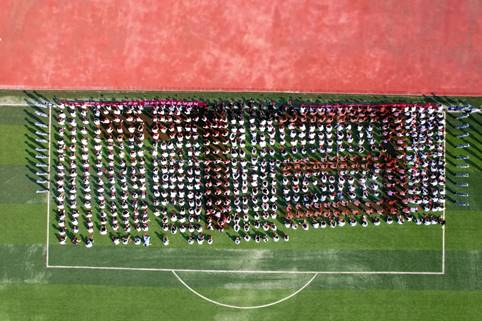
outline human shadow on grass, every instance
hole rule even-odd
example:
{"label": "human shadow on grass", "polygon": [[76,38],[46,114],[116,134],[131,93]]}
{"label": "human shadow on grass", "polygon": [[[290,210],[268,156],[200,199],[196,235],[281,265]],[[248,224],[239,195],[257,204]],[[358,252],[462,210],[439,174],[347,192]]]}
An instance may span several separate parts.
{"label": "human shadow on grass", "polygon": [[[24,108],[25,116],[24,120],[28,122],[30,124],[35,127],[41,127],[34,124],[36,123],[40,123],[46,125],[44,126],[48,126],[48,121],[50,120],[46,117],[40,117],[40,116],[36,114],[31,112],[31,110],[40,112],[44,114],[48,115],[48,110],[38,108],[38,107],[34,106],[30,106],[30,108]],[[41,129],[45,130],[48,128],[43,128]]]}
{"label": "human shadow on grass", "polygon": [[451,183],[455,185],[456,183],[456,181],[454,179],[456,176],[455,172],[454,172],[451,170],[447,168],[447,173],[450,175],[446,175],[446,179]]}
{"label": "human shadow on grass", "polygon": [[[53,223],[51,224],[51,228],[53,228],[55,232],[55,235],[60,242],[61,237],[59,233],[60,232],[60,228],[57,224]],[[67,231],[66,232],[68,237],[69,232]]]}
{"label": "human shadow on grass", "polygon": [[40,179],[37,177],[32,176],[32,175],[27,174],[25,175],[27,179],[39,187],[43,190],[47,189],[47,183],[40,183],[41,179]]}
{"label": "human shadow on grass", "polygon": [[455,194],[456,192],[456,190],[452,187],[453,185],[452,186],[447,184],[446,187],[445,185],[447,191],[450,193]]}
{"label": "human shadow on grass", "polygon": [[[38,137],[32,136],[35,134],[27,133],[24,135],[26,139],[36,147],[44,148],[48,148],[48,139],[45,137]],[[45,141],[45,142],[42,141],[46,140]]]}
{"label": "human shadow on grass", "polygon": [[476,163],[470,159],[468,160],[467,161],[467,162],[470,166],[475,168],[479,171],[482,171],[482,167],[477,163]]}
{"label": "human shadow on grass", "polygon": [[155,234],[157,238],[162,241],[164,236],[164,233],[158,232],[160,231],[155,231],[154,235]]}
{"label": "human shadow on grass", "polygon": [[456,155],[449,150],[446,150],[446,153],[447,159],[455,160],[457,156],[461,156],[458,154]]}
{"label": "human shadow on grass", "polygon": [[55,95],[51,99],[45,96],[37,91],[23,91],[23,92],[27,97],[25,100],[27,104],[38,107],[38,105],[48,106],[50,103],[55,102],[53,103],[58,103],[58,99]]}
{"label": "human shadow on grass", "polygon": [[[479,146],[481,146],[482,145],[482,141],[479,138],[472,134],[472,135],[468,137],[469,138],[465,140],[472,146],[470,148],[472,152],[476,151],[480,154],[478,155],[482,155],[482,151]],[[480,160],[482,158],[480,157],[476,157]],[[474,155],[476,154],[474,153],[473,153]]]}
{"label": "human shadow on grass", "polygon": [[[48,157],[47,153],[48,147],[48,129],[42,126],[48,126],[48,119],[45,117],[39,117],[35,112],[44,114],[48,114],[48,109],[37,107],[39,103],[45,104],[45,100],[35,96],[28,92],[24,93],[30,98],[25,100],[30,107],[31,108],[24,108],[25,118],[24,117],[26,131],[24,144],[26,145],[25,151],[28,156],[26,157],[27,163],[26,167],[28,172],[25,176],[27,179],[43,190],[47,189],[48,182],[40,183],[43,181],[47,181],[47,174],[49,170],[48,165]],[[38,173],[42,173],[44,175],[38,175]]]}
{"label": "human shadow on grass", "polygon": [[446,162],[451,166],[456,167],[456,166],[455,162],[454,162],[452,157],[446,157]]}
{"label": "human shadow on grass", "polygon": [[189,238],[190,233],[179,233],[183,239],[187,242]]}
{"label": "human shadow on grass", "polygon": [[451,140],[447,140],[446,143],[449,147],[456,148],[456,144],[454,144]]}
{"label": "human shadow on grass", "polygon": [[[477,126],[482,127],[482,123],[480,119],[478,119],[482,116],[478,116],[472,115],[471,121],[477,125]],[[478,131],[477,134],[479,134]]]}
{"label": "human shadow on grass", "polygon": [[26,117],[23,119],[27,122],[33,126],[40,128],[41,128],[46,131],[47,131],[47,128],[43,128],[35,124],[36,123],[40,123],[45,125],[48,126],[48,118],[40,118],[36,115],[28,111],[30,110],[26,109],[25,110]]}
{"label": "human shadow on grass", "polygon": [[[28,171],[25,175],[25,176],[28,180],[44,190],[47,189],[48,181],[47,172],[46,168],[36,166],[39,164],[44,164],[41,162],[35,162],[38,161],[37,159],[33,160],[27,157],[26,156],[27,163],[26,167]],[[38,175],[38,173],[40,173],[43,175]]]}
{"label": "human shadow on grass", "polygon": [[99,222],[101,218],[99,214],[96,214],[96,221],[95,219],[94,224],[97,230],[100,230],[102,226]]}
{"label": "human shadow on grass", "polygon": [[225,233],[228,238],[232,241],[234,242],[236,238],[238,235],[231,234],[230,232],[226,231]]}
{"label": "human shadow on grass", "polygon": [[444,96],[440,96],[432,95],[430,96],[424,96],[424,97],[427,102],[431,102],[440,104],[445,105],[457,105],[461,102],[460,101],[450,97]]}
{"label": "human shadow on grass", "polygon": [[[33,151],[30,149],[25,149],[25,151],[31,158],[36,160],[40,162],[46,162],[44,161],[48,158],[43,158],[43,157],[47,157],[47,155],[45,151],[38,151],[34,149],[34,151]],[[41,156],[42,158],[38,158],[37,156]]]}
{"label": "human shadow on grass", "polygon": [[47,158],[36,158],[37,155],[41,155],[45,157],[47,156],[45,152],[39,152],[35,149],[42,149],[42,150],[47,148],[44,143],[37,142],[33,137],[28,134],[24,136],[28,139],[24,142],[27,147],[25,151],[29,156],[25,158],[27,161],[28,165],[31,165],[31,167],[27,167],[32,175],[36,175],[37,171],[48,172],[47,163]]}
{"label": "human shadow on grass", "polygon": [[[29,97],[30,98],[25,99],[26,104],[31,108],[24,108],[26,115],[27,113],[27,117],[30,117],[36,121],[42,121],[40,122],[48,121],[46,117],[39,118],[39,114],[43,114],[48,115],[49,111],[49,107],[50,101],[46,100],[41,100]],[[34,113],[31,112],[33,111]]]}
{"label": "human shadow on grass", "polygon": [[88,240],[87,236],[86,236],[83,234],[79,233],[80,241],[81,239],[81,244],[86,244],[87,242],[87,238]]}
{"label": "human shadow on grass", "polygon": [[35,162],[28,158],[26,158],[28,163],[26,166],[28,170],[32,173],[35,173],[37,176],[37,172],[43,172],[42,169],[42,168],[35,167]]}
{"label": "human shadow on grass", "polygon": [[34,97],[35,97],[40,100],[42,100],[46,102],[49,102],[53,100],[55,101],[58,99],[55,96],[51,99],[46,97],[37,91],[33,91],[32,93]]}
{"label": "human shadow on grass", "polygon": [[[450,194],[446,194],[445,196],[446,200],[447,200],[452,203],[455,204],[457,202],[455,198],[453,198]],[[455,195],[454,191],[453,193],[452,191],[451,193]]]}
{"label": "human shadow on grass", "polygon": [[477,142],[478,144],[482,144],[482,141],[480,139],[479,132],[475,130],[472,130],[468,133],[470,133],[470,136],[468,138],[473,140]]}
{"label": "human shadow on grass", "polygon": [[477,144],[472,144],[474,143],[470,144],[470,148],[467,149],[468,153],[472,154],[474,157],[480,160],[481,160],[482,150]]}
{"label": "human shadow on grass", "polygon": [[45,148],[45,146],[40,146],[40,143],[39,143],[34,140],[33,142],[30,140],[25,140],[24,143],[27,147],[26,149],[33,151],[34,150],[37,148]]}
{"label": "human shadow on grass", "polygon": [[37,159],[33,159],[29,157],[25,157],[25,159],[27,162],[27,169],[30,169],[31,173],[35,174],[36,175],[37,170],[39,171],[43,171],[48,172],[47,165],[45,162],[39,161]]}
{"label": "human shadow on grass", "polygon": [[48,140],[48,133],[37,127],[38,128],[33,127],[29,124],[26,124],[25,126],[29,133],[33,135],[39,139],[43,139]]}

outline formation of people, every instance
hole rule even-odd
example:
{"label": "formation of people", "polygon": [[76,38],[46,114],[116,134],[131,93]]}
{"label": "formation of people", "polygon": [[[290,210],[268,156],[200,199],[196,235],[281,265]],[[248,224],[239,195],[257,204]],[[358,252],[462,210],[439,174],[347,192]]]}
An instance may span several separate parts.
{"label": "formation of people", "polygon": [[402,224],[411,221],[421,225],[444,224],[445,169],[444,158],[444,113],[440,106],[429,104],[348,105],[306,104],[299,105],[267,103],[252,101],[208,105],[196,102],[143,100],[132,102],[107,102],[61,103],[56,110],[57,126],[55,137],[55,192],[59,243],[64,244],[70,239],[73,244],[83,243],[88,247],[93,247],[95,234],[110,238],[114,245],[152,245],[151,233],[156,232],[162,243],[168,246],[173,235],[180,234],[190,244],[213,244],[215,231],[226,232],[236,244],[248,242],[290,241],[288,230],[332,227],[378,225],[382,222]]}

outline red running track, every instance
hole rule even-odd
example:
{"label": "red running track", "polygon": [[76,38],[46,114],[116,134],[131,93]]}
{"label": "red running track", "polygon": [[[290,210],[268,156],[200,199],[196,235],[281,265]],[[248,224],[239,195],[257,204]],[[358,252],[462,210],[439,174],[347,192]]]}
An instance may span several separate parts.
{"label": "red running track", "polygon": [[87,1],[35,1],[1,0],[0,5],[0,88],[64,89],[197,90],[337,92],[360,93],[482,95],[482,1],[472,0],[331,0],[273,0],[267,1],[227,0],[183,1],[179,0]]}

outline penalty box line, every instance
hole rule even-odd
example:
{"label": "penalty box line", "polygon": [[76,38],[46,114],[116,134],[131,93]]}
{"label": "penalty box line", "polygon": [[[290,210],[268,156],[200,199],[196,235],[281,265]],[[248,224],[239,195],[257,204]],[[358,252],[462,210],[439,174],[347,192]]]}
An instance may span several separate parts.
{"label": "penalty box line", "polygon": [[[309,274],[346,275],[445,275],[445,225],[442,226],[442,271],[354,271],[286,271],[252,270],[227,270],[205,269],[179,269],[157,268],[143,268],[121,267],[95,266],[81,266],[49,265],[49,256],[50,202],[50,177],[51,173],[50,169],[51,155],[51,123],[52,105],[49,105],[49,125],[48,130],[49,134],[48,169],[47,217],[46,264],[46,268],[63,269],[80,269],[103,270],[145,271],[158,272],[188,272],[211,273],[266,274]],[[444,161],[446,161],[445,147],[446,139],[446,112],[444,112]],[[444,202],[443,216],[445,219],[445,204]]]}
{"label": "penalty box line", "polygon": [[[444,159],[444,196],[443,211],[442,216],[443,214],[443,220],[446,220],[446,189],[447,167],[446,153],[447,131],[447,124],[446,120],[447,116],[447,110],[444,110],[444,117],[443,121],[444,139],[443,151]],[[442,272],[445,274],[446,253],[445,248],[445,235],[446,233],[445,228],[446,230],[445,223],[442,227]]]}
{"label": "penalty box line", "polygon": [[52,115],[52,105],[50,104],[48,105],[49,113],[48,136],[48,164],[47,173],[48,177],[47,184],[47,216],[46,223],[47,221],[46,234],[46,245],[47,243],[46,250],[46,267],[49,268],[49,244],[50,232],[49,234],[50,228],[50,210],[51,188],[51,134],[52,130],[51,129],[52,123],[51,119]]}
{"label": "penalty box line", "polygon": [[182,272],[205,273],[225,273],[248,274],[317,274],[340,275],[443,275],[445,271],[314,271],[272,270],[228,270],[206,269],[179,269],[157,268],[146,268],[120,267],[98,266],[79,266],[57,265],[48,265],[47,268],[58,269],[75,269],[98,270],[136,271],[165,272]]}

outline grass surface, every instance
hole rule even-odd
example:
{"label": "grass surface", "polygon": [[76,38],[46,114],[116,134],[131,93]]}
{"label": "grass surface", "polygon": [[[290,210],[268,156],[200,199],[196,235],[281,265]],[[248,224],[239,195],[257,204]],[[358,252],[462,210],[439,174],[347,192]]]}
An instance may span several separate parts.
{"label": "grass surface", "polygon": [[[480,194],[482,157],[480,138],[481,117],[478,113],[470,119],[472,136],[465,139],[474,147],[469,150],[471,158],[469,199],[470,207],[461,209],[448,202],[446,233],[446,275],[318,275],[310,286],[293,298],[278,305],[258,310],[234,310],[213,305],[200,299],[187,290],[168,272],[80,270],[45,269],[46,196],[35,192],[37,185],[32,180],[32,156],[28,152],[35,144],[29,132],[31,107],[0,107],[0,320],[189,320],[470,320],[480,320],[482,300],[482,198]],[[298,259],[306,257],[296,268],[359,270],[383,268],[390,269],[433,271],[440,270],[441,240],[440,227],[396,226],[381,226],[377,229],[371,226],[367,230],[347,228],[299,233],[300,238],[294,242],[256,246],[256,249],[244,248],[234,252],[217,243],[214,248],[178,248],[164,252],[158,246],[147,249],[103,247],[100,243],[96,253],[81,247],[62,253],[65,249],[52,244],[50,249],[51,263],[76,262],[118,263],[132,266],[173,264],[199,268],[203,266],[262,267],[293,267],[292,254]],[[180,272],[180,276],[192,287],[207,297],[227,304],[242,305],[265,304],[289,295],[310,279],[311,275],[261,274],[228,274]],[[460,179],[455,178],[458,150],[453,147],[461,141],[453,137],[459,133],[454,128],[459,122],[449,114],[447,139],[448,199],[455,201],[463,199],[453,194]],[[406,100],[411,98],[360,96],[352,97],[328,96],[322,100]],[[40,94],[70,97],[99,96],[95,93],[57,93]],[[21,92],[9,92],[4,100],[32,100]],[[211,99],[222,97],[222,94],[204,95]],[[269,98],[278,98],[283,95],[276,94]],[[470,101],[480,105],[479,99]],[[312,260],[315,254],[320,260]]]}

